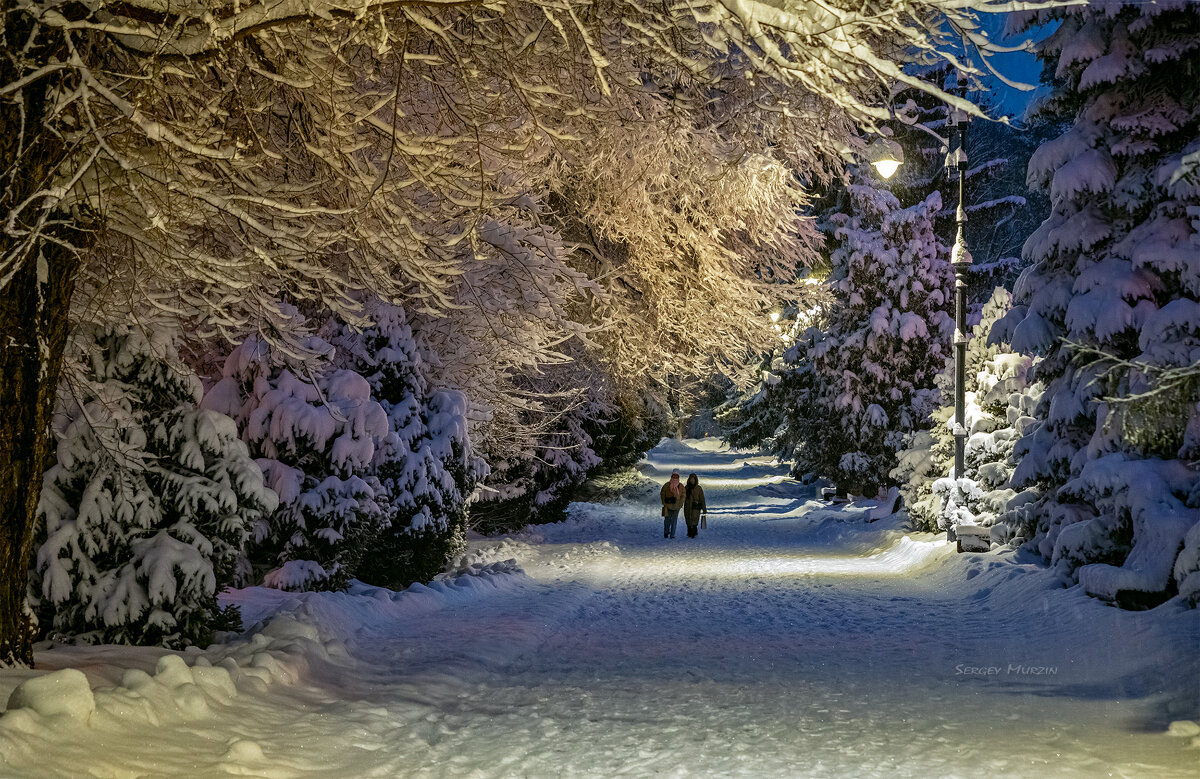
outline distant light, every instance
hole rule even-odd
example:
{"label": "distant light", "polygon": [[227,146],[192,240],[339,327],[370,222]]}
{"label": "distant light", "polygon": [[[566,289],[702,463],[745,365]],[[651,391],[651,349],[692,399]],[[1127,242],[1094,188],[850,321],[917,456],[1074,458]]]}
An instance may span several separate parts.
{"label": "distant light", "polygon": [[880,160],[872,163],[879,175],[885,179],[890,179],[896,172],[902,163],[897,160]]}

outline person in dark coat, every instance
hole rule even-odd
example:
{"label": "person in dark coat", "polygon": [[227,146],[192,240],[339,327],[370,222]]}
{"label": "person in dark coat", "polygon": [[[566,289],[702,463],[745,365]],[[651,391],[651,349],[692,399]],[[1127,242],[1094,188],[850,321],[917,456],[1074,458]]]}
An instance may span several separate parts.
{"label": "person in dark coat", "polygon": [[698,475],[692,472],[687,479],[684,494],[684,516],[687,528],[687,537],[697,537],[700,523],[707,512],[704,493],[698,482]]}
{"label": "person in dark coat", "polygon": [[662,514],[664,518],[664,538],[674,538],[679,514],[684,505],[685,494],[678,469],[672,471],[670,479],[660,490],[660,497],[662,504]]}

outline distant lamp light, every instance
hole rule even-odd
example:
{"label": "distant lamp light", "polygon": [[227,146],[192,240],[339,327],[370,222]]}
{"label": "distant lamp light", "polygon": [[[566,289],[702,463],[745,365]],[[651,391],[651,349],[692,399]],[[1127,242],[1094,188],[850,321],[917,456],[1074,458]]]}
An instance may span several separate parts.
{"label": "distant lamp light", "polygon": [[889,179],[894,175],[903,162],[903,151],[899,144],[894,141],[883,138],[878,138],[866,149],[868,159],[882,178]]}

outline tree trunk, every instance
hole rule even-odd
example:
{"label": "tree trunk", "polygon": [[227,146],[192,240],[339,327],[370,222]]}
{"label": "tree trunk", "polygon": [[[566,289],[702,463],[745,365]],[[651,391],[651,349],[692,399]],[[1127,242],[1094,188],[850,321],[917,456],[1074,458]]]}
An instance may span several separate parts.
{"label": "tree trunk", "polygon": [[[92,238],[63,212],[32,241],[28,238],[49,202],[37,199],[20,212],[9,231],[2,227],[17,206],[56,181],[69,154],[63,138],[46,128],[53,90],[69,87],[64,70],[31,82],[5,100],[0,115],[0,255],[4,267],[17,269],[0,291],[0,412],[5,416],[0,424],[0,665],[32,664],[33,625],[26,611],[25,598],[32,553],[36,512],[44,473],[53,445],[50,426],[68,331],[69,308],[79,266],[79,254]],[[65,59],[61,40],[42,33],[32,40],[33,24],[27,13],[6,4],[0,18],[4,51],[0,53],[0,85],[10,84],[56,57]]]}
{"label": "tree trunk", "polygon": [[[0,407],[5,417],[0,427],[0,578],[0,665],[32,663],[33,628],[25,610],[26,587],[31,563],[36,509],[41,491],[43,474],[54,446],[50,427],[68,328],[68,313],[78,262],[71,250],[47,244],[41,245],[42,261],[29,261],[0,293]],[[42,263],[46,278],[40,285],[36,268]]]}

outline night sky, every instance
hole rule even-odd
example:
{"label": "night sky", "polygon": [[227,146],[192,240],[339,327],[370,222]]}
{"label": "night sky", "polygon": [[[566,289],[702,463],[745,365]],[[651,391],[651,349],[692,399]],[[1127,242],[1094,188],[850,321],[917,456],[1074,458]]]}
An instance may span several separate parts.
{"label": "night sky", "polygon": [[[986,79],[993,90],[1003,112],[1013,117],[1018,123],[1024,113],[1036,97],[1045,93],[1046,89],[1040,86],[1041,64],[1033,53],[1025,52],[992,55],[990,59],[992,66],[1010,80],[1040,87],[1032,91],[1017,90],[992,77]],[[1053,31],[1053,26],[1043,26],[1018,35],[1004,36],[1005,15],[995,15],[987,19],[984,26],[990,37],[1003,45],[1010,46],[1019,44],[1022,40],[1040,40]]]}

